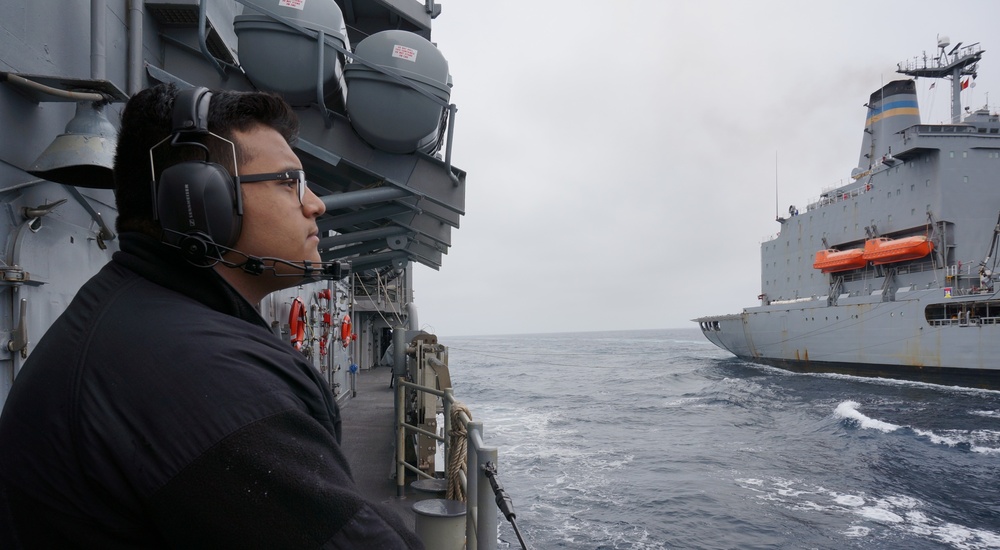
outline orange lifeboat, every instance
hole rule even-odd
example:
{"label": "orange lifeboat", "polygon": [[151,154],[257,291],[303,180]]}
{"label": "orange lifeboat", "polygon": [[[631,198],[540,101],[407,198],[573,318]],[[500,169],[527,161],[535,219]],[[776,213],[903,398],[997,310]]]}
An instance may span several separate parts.
{"label": "orange lifeboat", "polygon": [[864,251],[864,259],[876,265],[880,265],[922,258],[930,254],[933,249],[933,243],[925,235],[898,239],[880,238],[866,240]]}
{"label": "orange lifeboat", "polygon": [[817,251],[813,267],[816,269],[820,269],[822,273],[829,273],[857,269],[865,266],[867,262],[863,256],[864,253],[862,249],[852,249],[841,251],[831,249],[823,250]]}

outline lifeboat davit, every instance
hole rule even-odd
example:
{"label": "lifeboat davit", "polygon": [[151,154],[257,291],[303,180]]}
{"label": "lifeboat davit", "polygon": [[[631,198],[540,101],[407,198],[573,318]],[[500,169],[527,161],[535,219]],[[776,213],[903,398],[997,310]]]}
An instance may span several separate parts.
{"label": "lifeboat davit", "polygon": [[816,269],[820,269],[822,273],[829,273],[857,269],[865,266],[867,262],[864,258],[864,251],[861,249],[851,249],[842,251],[838,251],[833,249],[819,250],[816,254],[813,266]]}
{"label": "lifeboat davit", "polygon": [[933,243],[925,235],[898,239],[880,238],[866,240],[863,257],[866,261],[870,261],[875,265],[880,265],[922,258],[930,254],[933,249]]}

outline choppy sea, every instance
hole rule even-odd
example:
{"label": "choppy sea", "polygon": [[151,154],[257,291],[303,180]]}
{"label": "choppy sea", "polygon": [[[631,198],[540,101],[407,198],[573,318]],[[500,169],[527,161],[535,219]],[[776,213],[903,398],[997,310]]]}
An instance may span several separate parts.
{"label": "choppy sea", "polygon": [[[512,498],[520,531],[532,549],[751,549],[756,548],[973,549],[1000,548],[1000,391],[830,374],[796,374],[739,360],[703,339],[698,329],[446,338],[455,396],[468,405],[475,420],[485,423],[486,443],[499,447],[499,478]],[[520,548],[513,531],[501,516],[501,547]]]}

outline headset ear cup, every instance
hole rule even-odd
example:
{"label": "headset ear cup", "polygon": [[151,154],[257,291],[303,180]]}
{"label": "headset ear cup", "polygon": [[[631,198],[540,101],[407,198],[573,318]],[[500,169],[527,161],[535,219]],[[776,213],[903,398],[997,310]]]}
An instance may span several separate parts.
{"label": "headset ear cup", "polygon": [[224,167],[215,163],[196,161],[188,161],[167,168],[162,172],[157,189],[157,215],[165,234],[164,238],[178,245],[181,235],[196,235],[212,244],[216,244],[229,248],[235,244],[241,231],[242,216],[238,211],[235,183]]}

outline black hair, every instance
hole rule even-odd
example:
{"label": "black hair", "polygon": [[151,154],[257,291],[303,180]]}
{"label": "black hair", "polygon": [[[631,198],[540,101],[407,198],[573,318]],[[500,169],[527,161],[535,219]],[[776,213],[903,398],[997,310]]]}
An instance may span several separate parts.
{"label": "black hair", "polygon": [[[140,91],[131,98],[123,110],[114,164],[115,191],[118,214],[116,226],[119,232],[138,231],[159,238],[161,229],[154,220],[151,178],[150,149],[172,134],[172,109],[179,90],[174,84],[162,84]],[[246,150],[234,136],[235,132],[247,132],[258,126],[266,126],[278,131],[291,146],[295,142],[299,127],[298,118],[287,103],[277,95],[261,92],[214,91],[209,104],[208,127],[209,131],[235,143],[235,160],[230,144],[208,135],[200,142],[208,148],[208,160],[220,164],[232,174],[235,167],[250,160],[251,151]],[[204,150],[198,147],[173,147],[166,143],[154,150],[156,177],[167,167],[187,160],[206,160]]]}

